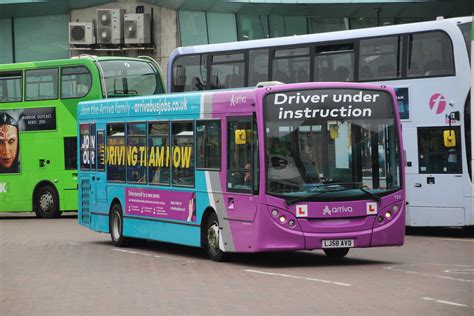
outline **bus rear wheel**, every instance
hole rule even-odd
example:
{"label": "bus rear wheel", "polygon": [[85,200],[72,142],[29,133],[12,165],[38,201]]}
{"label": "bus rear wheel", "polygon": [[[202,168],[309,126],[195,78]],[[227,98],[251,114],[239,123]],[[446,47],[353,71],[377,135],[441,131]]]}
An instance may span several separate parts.
{"label": "bus rear wheel", "polygon": [[348,253],[349,252],[349,248],[334,248],[330,249],[324,249],[325,254],[329,257],[334,258],[341,258],[345,257]]}
{"label": "bus rear wheel", "polygon": [[109,224],[111,239],[115,247],[126,247],[131,245],[131,239],[123,236],[123,216],[122,209],[120,204],[116,203],[112,207],[109,218]]}
{"label": "bus rear wheel", "polygon": [[109,217],[109,225],[110,237],[115,247],[127,247],[140,246],[144,245],[147,241],[146,239],[139,239],[127,237],[123,237],[123,218],[122,207],[119,203],[115,203],[112,207]]}
{"label": "bus rear wheel", "polygon": [[35,195],[34,206],[34,210],[37,217],[42,218],[55,218],[60,217],[61,213],[59,209],[59,201],[58,194],[56,190],[53,186],[49,185],[44,185],[37,191]]}
{"label": "bus rear wheel", "polygon": [[221,262],[227,259],[226,253],[222,251],[219,247],[219,241],[220,237],[219,236],[220,232],[218,219],[216,214],[212,213],[209,217],[206,224],[206,247],[208,255],[213,261]]}

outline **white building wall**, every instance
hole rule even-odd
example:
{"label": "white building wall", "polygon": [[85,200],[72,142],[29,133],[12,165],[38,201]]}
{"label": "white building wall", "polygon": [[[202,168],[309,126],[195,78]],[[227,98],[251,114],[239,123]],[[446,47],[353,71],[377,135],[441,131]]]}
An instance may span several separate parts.
{"label": "white building wall", "polygon": [[164,77],[166,78],[166,64],[172,50],[178,46],[177,12],[175,10],[143,3],[139,1],[127,0],[119,0],[119,1],[98,6],[75,10],[70,11],[70,22],[91,22],[97,20],[97,9],[110,9],[115,8],[120,9],[124,9],[126,13],[135,13],[137,6],[144,6],[144,13],[153,13],[152,32],[154,47],[153,49],[141,47],[131,46],[124,47],[120,50],[112,50],[114,47],[102,47],[96,46],[97,49],[83,48],[78,49],[76,46],[70,50],[70,56],[76,56],[80,54],[91,54],[101,56],[111,55],[116,56],[136,57],[142,55],[146,55],[152,57],[160,64]]}

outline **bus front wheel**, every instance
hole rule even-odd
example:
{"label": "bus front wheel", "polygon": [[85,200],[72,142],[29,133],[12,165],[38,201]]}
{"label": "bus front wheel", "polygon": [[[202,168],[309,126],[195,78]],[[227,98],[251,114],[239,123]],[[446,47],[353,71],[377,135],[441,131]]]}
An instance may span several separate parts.
{"label": "bus front wheel", "polygon": [[50,185],[41,186],[35,195],[34,210],[37,217],[42,218],[55,218],[60,217],[61,213],[59,209],[59,201],[58,194],[54,187]]}
{"label": "bus front wheel", "polygon": [[206,245],[208,256],[214,261],[221,262],[226,260],[226,254],[219,247],[219,236],[220,232],[218,219],[216,214],[212,213],[209,217],[206,224]]}
{"label": "bus front wheel", "polygon": [[330,249],[324,249],[325,254],[329,257],[334,258],[341,258],[345,257],[348,253],[349,252],[349,248],[334,248]]}

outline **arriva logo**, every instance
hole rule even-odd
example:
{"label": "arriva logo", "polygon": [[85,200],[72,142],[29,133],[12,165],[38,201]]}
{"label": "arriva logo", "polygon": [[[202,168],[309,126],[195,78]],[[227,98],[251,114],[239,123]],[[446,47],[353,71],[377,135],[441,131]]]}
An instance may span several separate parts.
{"label": "arriva logo", "polygon": [[334,207],[330,208],[326,205],[324,209],[323,210],[323,216],[327,215],[331,215],[334,213],[352,213],[353,209],[353,208],[349,206],[349,207],[342,206],[338,207]]}

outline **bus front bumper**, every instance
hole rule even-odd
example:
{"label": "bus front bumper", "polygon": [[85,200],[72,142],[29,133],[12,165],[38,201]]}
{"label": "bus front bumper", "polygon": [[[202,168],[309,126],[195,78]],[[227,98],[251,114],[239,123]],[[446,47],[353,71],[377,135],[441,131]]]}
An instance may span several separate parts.
{"label": "bus front bumper", "polygon": [[[231,226],[234,238],[235,252],[259,252],[282,251],[304,250],[323,249],[323,240],[353,240],[353,247],[358,248],[388,246],[398,246],[403,245],[405,232],[405,212],[404,207],[388,222],[378,223],[375,216],[368,216],[363,219],[346,221],[347,225],[321,227],[317,225],[307,226],[308,220],[295,219],[290,213],[282,212],[277,216],[273,216],[270,209],[262,204],[258,209],[255,221],[250,225],[246,223],[241,225],[235,221]],[[281,215],[285,216],[285,221],[280,220]],[[295,221],[293,225],[289,225],[291,220]]]}

